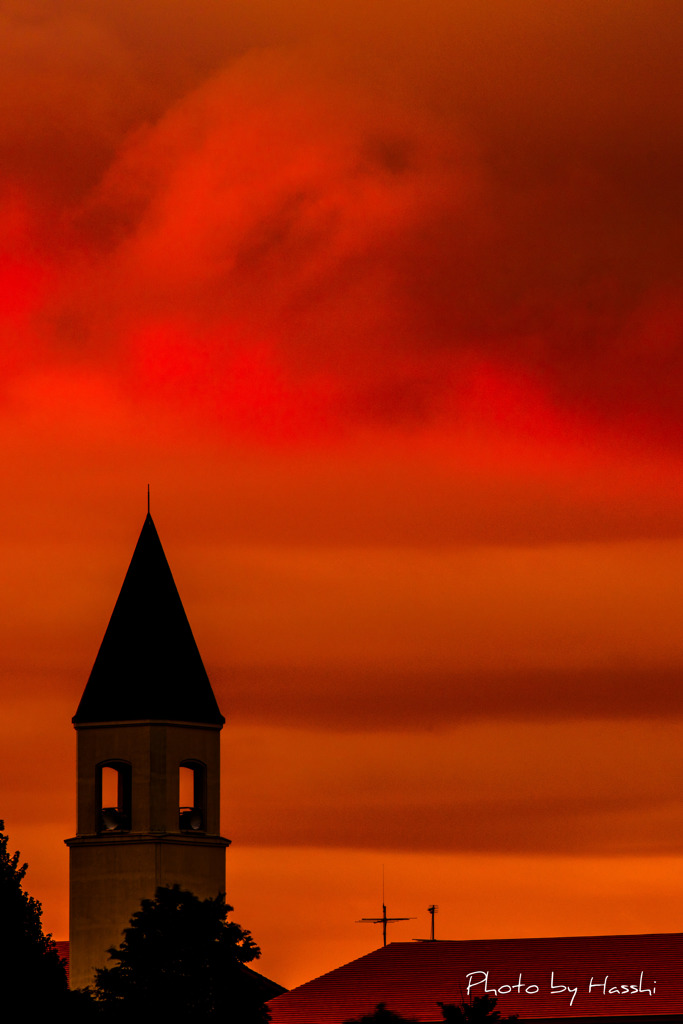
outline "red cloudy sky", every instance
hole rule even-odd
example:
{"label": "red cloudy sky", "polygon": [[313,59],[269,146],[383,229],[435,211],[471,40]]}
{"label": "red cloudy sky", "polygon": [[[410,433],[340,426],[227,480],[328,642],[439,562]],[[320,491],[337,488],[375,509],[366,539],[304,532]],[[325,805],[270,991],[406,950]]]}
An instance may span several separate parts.
{"label": "red cloudy sky", "polygon": [[263,947],[262,972],[290,986],[379,945],[380,930],[354,921],[380,912],[383,864],[389,913],[418,918],[390,930],[396,940],[428,935],[427,905],[438,902],[437,937],[456,938],[680,930],[683,837],[681,785],[683,504],[682,10],[661,0],[362,0],[7,0],[0,7],[0,367],[0,431],[2,435],[0,817],[30,866],[27,882],[56,938],[67,935],[67,852],[61,841],[75,832],[74,714],[144,517],[148,481],[156,523],[223,712],[223,831],[228,837],[228,899]]}

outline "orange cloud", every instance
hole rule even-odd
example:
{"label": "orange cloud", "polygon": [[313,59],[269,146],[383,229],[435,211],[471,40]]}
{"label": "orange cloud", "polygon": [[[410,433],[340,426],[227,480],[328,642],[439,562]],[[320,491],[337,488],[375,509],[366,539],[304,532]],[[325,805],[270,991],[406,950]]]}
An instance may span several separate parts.
{"label": "orange cloud", "polygon": [[[241,365],[265,359],[288,401],[269,436],[260,416],[226,417],[222,427],[272,440],[293,408],[313,393],[313,410],[302,417],[296,436],[364,420],[419,425],[457,402],[463,360],[482,359],[509,376],[529,374],[562,415],[614,423],[627,438],[645,434],[677,445],[679,360],[675,346],[660,341],[678,330],[680,265],[675,248],[678,93],[675,87],[678,24],[664,4],[607,15],[576,8],[557,18],[537,2],[483,13],[463,4],[389,5],[327,5],[324,14],[308,3],[211,5],[159,4],[86,6],[74,0],[56,10],[46,3],[8,5],[5,14],[6,73],[18,100],[5,111],[8,182],[24,189],[41,216],[39,240],[61,282],[43,298],[30,327],[63,361],[85,357],[124,374],[126,388],[134,387],[140,362],[149,366],[148,338],[169,338],[161,367],[177,357],[179,341],[208,354],[203,366],[194,361],[187,391],[209,396],[208,406],[235,407]],[[180,387],[166,388],[163,372],[147,376],[143,403],[158,388],[163,404],[184,403]],[[246,386],[243,407],[260,403]],[[655,68],[645,43],[657,39]],[[628,88],[636,65],[639,88]]]}
{"label": "orange cloud", "polygon": [[[233,879],[238,919],[284,947],[280,916],[263,907],[263,885],[277,876],[278,899],[295,881],[297,948],[310,951],[312,904],[339,887],[358,892],[382,844],[401,850],[404,893],[468,909],[468,934],[671,928],[679,805],[673,788],[680,696],[681,375],[681,19],[670,3],[613,5],[393,0],[369,5],[351,0],[192,0],[10,1],[0,11],[0,154],[0,292],[3,586],[0,592],[3,684],[3,814],[46,899],[48,926],[65,935],[65,836],[72,832],[72,716],[127,563],[150,481],[159,527],[200,645],[229,717],[225,831],[250,847]],[[371,944],[338,932],[326,968]],[[462,915],[441,918],[450,935],[462,934]],[[425,870],[435,884],[422,891],[413,880]],[[294,978],[293,952],[278,960]]]}

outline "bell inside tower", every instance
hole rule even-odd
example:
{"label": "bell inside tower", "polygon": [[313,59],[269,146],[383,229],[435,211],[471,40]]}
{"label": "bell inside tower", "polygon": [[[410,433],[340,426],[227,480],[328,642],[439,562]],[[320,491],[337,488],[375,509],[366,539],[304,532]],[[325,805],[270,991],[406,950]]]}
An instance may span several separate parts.
{"label": "bell inside tower", "polygon": [[179,827],[181,831],[204,831],[206,827],[205,822],[205,805],[206,771],[205,765],[196,761],[184,761],[179,768]]}
{"label": "bell inside tower", "polygon": [[97,766],[96,780],[97,792],[96,806],[98,819],[96,825],[96,832],[130,831],[131,817],[131,766],[124,762],[109,762]]}

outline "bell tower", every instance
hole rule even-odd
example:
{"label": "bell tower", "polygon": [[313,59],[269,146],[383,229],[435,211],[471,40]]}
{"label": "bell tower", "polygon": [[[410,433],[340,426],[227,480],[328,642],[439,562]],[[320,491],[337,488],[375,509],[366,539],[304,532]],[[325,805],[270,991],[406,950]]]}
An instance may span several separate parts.
{"label": "bell tower", "polygon": [[148,514],[74,720],[78,747],[77,835],[65,841],[70,850],[70,984],[73,989],[92,983],[95,969],[107,965],[107,948],[120,944],[122,933],[143,898],[153,898],[156,888],[177,883],[204,899],[225,891],[225,850],[230,841],[220,836],[219,809],[221,715],[151,516]]}

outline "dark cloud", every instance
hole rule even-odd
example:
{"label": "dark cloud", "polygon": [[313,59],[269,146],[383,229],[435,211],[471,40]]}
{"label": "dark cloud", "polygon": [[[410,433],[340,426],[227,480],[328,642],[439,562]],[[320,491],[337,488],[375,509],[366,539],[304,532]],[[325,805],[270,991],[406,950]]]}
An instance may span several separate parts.
{"label": "dark cloud", "polygon": [[[233,744],[226,751],[226,770],[234,780],[235,796],[226,795],[226,810],[244,840],[251,844],[303,845],[474,853],[526,853],[613,856],[672,855],[680,851],[680,798],[676,786],[677,743],[681,727],[673,723],[520,723],[487,721],[439,733],[329,733],[322,735],[300,729],[253,727],[233,730]],[[271,783],[265,793],[251,781],[246,750],[257,756]],[[652,763],[653,748],[660,750],[659,761]]]}
{"label": "dark cloud", "polygon": [[676,229],[682,215],[679,62],[683,23],[669,4],[547,6],[541,3],[473,5],[439,2],[376,5],[288,3],[101,3],[72,0],[58,8],[44,2],[6,4],[3,72],[14,97],[2,115],[5,179],[51,210],[28,241],[48,252],[59,283],[42,300],[33,326],[64,356],[130,354],[133,374],[144,329],[183,330],[191,343],[214,351],[198,388],[221,404],[219,381],[232,373],[220,353],[267,342],[298,389],[305,392],[311,372],[331,379],[324,422],[398,424],[410,428],[434,421],[445,404],[458,405],[457,360],[475,355],[532,375],[564,416],[579,410],[595,421],[678,443],[683,362],[682,254]]}
{"label": "dark cloud", "polygon": [[425,794],[415,801],[365,801],[362,794],[355,794],[352,803],[303,807],[299,804],[280,805],[256,818],[243,804],[232,818],[244,841],[250,845],[317,846],[335,847],[352,835],[354,848],[385,849],[457,853],[552,854],[591,856],[679,855],[681,802],[671,801],[653,804],[652,800],[591,800],[587,795],[564,800],[527,798],[515,800],[469,801],[445,794],[430,803]]}
{"label": "dark cloud", "polygon": [[275,667],[240,669],[228,672],[217,667],[211,672],[223,707],[236,721],[298,726],[315,723],[318,728],[336,730],[381,729],[407,731],[427,729],[437,733],[457,723],[470,723],[481,719],[508,721],[628,720],[679,719],[683,717],[680,667],[666,669],[650,666],[637,670],[620,666],[612,670],[565,670],[554,668],[543,671],[509,669],[494,673],[481,670],[463,673],[425,669],[411,673],[363,668],[290,670]]}

